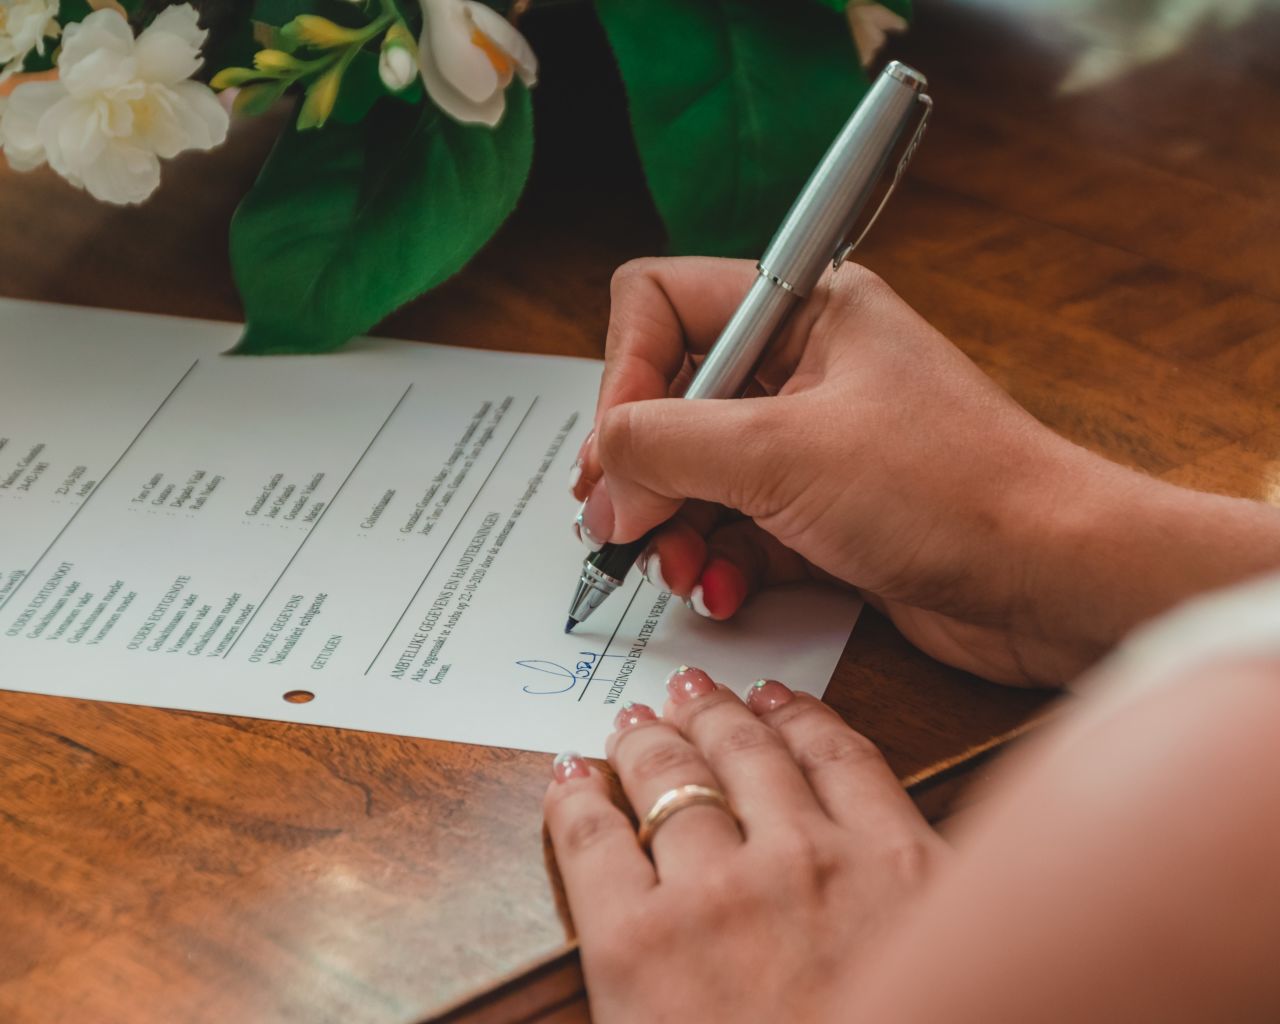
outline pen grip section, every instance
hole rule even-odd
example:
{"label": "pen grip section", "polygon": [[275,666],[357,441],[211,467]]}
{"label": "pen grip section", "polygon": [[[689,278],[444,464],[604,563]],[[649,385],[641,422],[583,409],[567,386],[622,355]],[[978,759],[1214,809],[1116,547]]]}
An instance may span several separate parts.
{"label": "pen grip section", "polygon": [[599,551],[588,557],[587,562],[605,575],[619,582],[619,586],[624,581],[630,569],[640,556],[657,529],[650,531],[637,540],[623,544],[607,544]]}

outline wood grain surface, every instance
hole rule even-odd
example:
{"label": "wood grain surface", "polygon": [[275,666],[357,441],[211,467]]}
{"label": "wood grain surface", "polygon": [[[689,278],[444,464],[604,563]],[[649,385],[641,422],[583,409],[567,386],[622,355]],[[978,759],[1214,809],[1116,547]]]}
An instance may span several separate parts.
{"label": "wood grain surface", "polygon": [[[0,693],[0,1020],[7,1022],[410,1022],[455,1005],[450,1019],[568,1021],[586,1014],[565,921],[543,845],[539,805],[550,759],[539,755],[280,723]],[[1189,50],[1087,94],[1060,97],[1055,90],[1073,50],[1032,19],[990,15],[973,6],[921,0],[917,27],[892,50],[929,74],[938,109],[920,156],[861,256],[1030,410],[1059,431],[1118,460],[1181,483],[1280,503],[1280,206],[1277,202],[1280,16],[1272,12],[1231,33],[1201,32]],[[601,353],[612,268],[629,257],[661,251],[662,239],[625,129],[620,91],[589,10],[532,12],[525,23],[543,60],[535,176],[515,218],[463,275],[389,319],[380,334],[495,348],[588,355]],[[268,119],[239,124],[223,150],[175,160],[154,200],[136,210],[100,206],[47,173],[0,173],[0,295],[232,320],[241,316],[226,257],[226,223],[280,124]],[[827,697],[846,719],[879,743],[935,815],[943,814],[968,758],[1042,711],[1045,695],[992,686],[940,666],[910,649],[883,619],[868,613],[856,629]]]}

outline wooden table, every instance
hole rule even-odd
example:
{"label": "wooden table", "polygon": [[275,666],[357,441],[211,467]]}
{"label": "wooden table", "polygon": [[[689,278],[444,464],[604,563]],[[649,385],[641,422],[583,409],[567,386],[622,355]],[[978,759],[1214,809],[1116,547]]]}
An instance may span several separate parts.
{"label": "wooden table", "polygon": [[[7,1022],[412,1022],[490,989],[449,1016],[459,1020],[580,1020],[583,1012],[565,918],[545,858],[539,808],[549,757],[330,729],[0,692],[0,1018]],[[1273,12],[1230,34],[1200,33],[1189,51],[1083,96],[1054,94],[1072,49],[1024,22],[934,0],[923,0],[917,27],[893,52],[928,72],[938,104],[933,128],[905,184],[862,256],[1036,415],[1073,439],[1169,480],[1280,502],[1280,206],[1277,202],[1280,16]],[[661,250],[661,238],[621,118],[620,98],[589,14],[571,11],[532,17],[526,22],[544,62],[536,174],[517,217],[463,275],[384,324],[388,336],[582,355],[601,353],[610,270],[627,257]],[[225,149],[168,165],[162,191],[143,209],[102,207],[47,174],[0,174],[0,295],[237,320],[240,312],[225,258],[225,224],[277,127],[269,121],[241,125]],[[982,754],[1043,708],[1044,695],[986,685],[915,654],[882,619],[868,613],[854,632],[827,699],[882,747],[932,815],[941,815]]]}

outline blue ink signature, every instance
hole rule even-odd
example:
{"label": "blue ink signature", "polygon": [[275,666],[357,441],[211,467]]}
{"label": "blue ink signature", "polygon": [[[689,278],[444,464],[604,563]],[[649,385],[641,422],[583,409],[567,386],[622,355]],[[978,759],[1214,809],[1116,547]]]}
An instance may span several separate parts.
{"label": "blue ink signature", "polygon": [[624,655],[604,655],[594,652],[583,651],[578,653],[579,660],[570,668],[551,661],[539,659],[520,660],[516,662],[517,666],[532,671],[549,675],[565,682],[557,689],[539,689],[526,684],[522,688],[523,692],[534,695],[551,695],[567,693],[575,689],[578,683],[591,678],[598,664],[602,664],[604,658],[624,658]]}

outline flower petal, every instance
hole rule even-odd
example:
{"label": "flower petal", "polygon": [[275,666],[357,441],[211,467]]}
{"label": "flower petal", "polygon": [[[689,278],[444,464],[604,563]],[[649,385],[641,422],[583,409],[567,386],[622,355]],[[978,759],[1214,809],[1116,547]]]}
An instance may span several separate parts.
{"label": "flower petal", "polygon": [[67,94],[61,82],[29,82],[18,85],[5,104],[0,120],[0,136],[7,161],[15,170],[23,171],[32,169],[46,162],[45,149],[39,134],[39,122],[47,111]]}
{"label": "flower petal", "polygon": [[159,185],[160,175],[159,160],[155,154],[122,140],[115,140],[103,150],[97,159],[83,169],[82,179],[84,187],[98,200],[118,204],[140,203],[149,197]]}
{"label": "flower petal", "polygon": [[104,129],[106,114],[96,99],[82,99],[66,96],[52,106],[39,121],[39,132],[49,164],[57,172],[70,180],[81,180],[85,168],[93,164],[107,145],[108,139]]}
{"label": "flower petal", "polygon": [[224,140],[229,122],[227,113],[209,88],[199,83],[182,81],[172,86],[154,85],[149,88],[146,99],[139,104],[139,127],[131,142],[164,158],[170,158],[188,149],[208,149]]}
{"label": "flower petal", "polygon": [[83,21],[67,26],[58,63],[61,79],[72,96],[83,96],[126,83],[135,76],[135,65],[133,60],[134,40],[131,30],[121,15],[113,9],[103,9],[91,13]]}
{"label": "flower petal", "polygon": [[439,73],[455,91],[474,103],[487,102],[502,86],[497,71],[485,53],[471,39],[475,27],[462,0],[421,0],[424,17],[424,27],[420,43],[420,62],[425,73],[428,66],[439,69]]}
{"label": "flower petal", "polygon": [[229,116],[213,91],[201,82],[185,81],[169,87],[175,112],[182,122],[185,134],[184,149],[206,150],[221,144],[226,138],[229,126]]}
{"label": "flower petal", "polygon": [[447,115],[462,123],[482,123],[492,127],[500,120],[505,108],[505,93],[499,88],[487,98],[478,102],[463,94],[446,79],[435,64],[427,58],[419,61],[423,83],[429,96]]}
{"label": "flower petal", "polygon": [[522,82],[527,86],[535,85],[537,80],[538,61],[525,37],[505,18],[492,8],[472,0],[466,0],[468,10],[476,26],[490,38],[495,44],[512,58]]}
{"label": "flower petal", "polygon": [[202,48],[207,38],[207,31],[198,26],[198,13],[190,3],[168,6],[158,14],[144,32],[144,37],[147,32],[154,31],[176,36],[197,52]]}
{"label": "flower petal", "polygon": [[23,59],[33,49],[40,54],[44,53],[46,35],[57,35],[60,29],[56,17],[58,10],[58,0],[3,0],[0,11],[0,65],[9,65],[5,70],[11,73],[18,70]]}
{"label": "flower petal", "polygon": [[173,84],[189,78],[201,65],[200,50],[207,34],[197,27],[195,10],[185,3],[179,6],[166,8],[138,38],[135,48],[138,76],[146,81]]}

